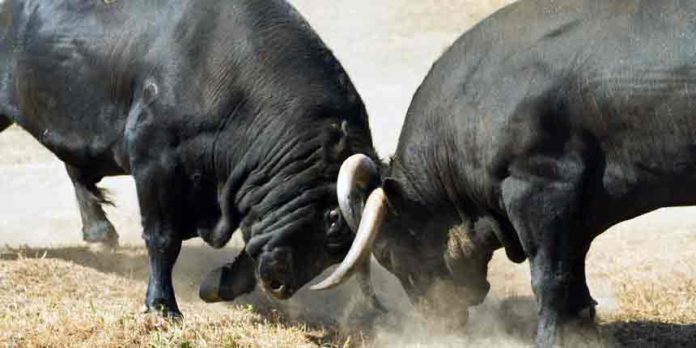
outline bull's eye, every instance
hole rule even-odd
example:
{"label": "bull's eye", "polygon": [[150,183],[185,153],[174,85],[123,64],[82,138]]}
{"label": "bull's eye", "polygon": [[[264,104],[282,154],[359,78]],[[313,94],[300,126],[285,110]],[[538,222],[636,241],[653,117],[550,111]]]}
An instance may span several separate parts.
{"label": "bull's eye", "polygon": [[351,234],[345,232],[344,225],[342,218],[338,209],[334,209],[327,212],[325,220],[326,221],[327,235],[327,243],[329,248],[333,250],[336,249],[343,249],[347,242]]}
{"label": "bull's eye", "polygon": [[339,209],[332,209],[326,214],[326,218],[327,230],[330,235],[332,232],[336,232],[341,227],[339,226],[340,220],[340,214],[338,210]]}
{"label": "bull's eye", "polygon": [[332,209],[328,214],[329,216],[329,220],[333,222],[335,222],[339,220],[340,214],[338,210],[339,209]]}

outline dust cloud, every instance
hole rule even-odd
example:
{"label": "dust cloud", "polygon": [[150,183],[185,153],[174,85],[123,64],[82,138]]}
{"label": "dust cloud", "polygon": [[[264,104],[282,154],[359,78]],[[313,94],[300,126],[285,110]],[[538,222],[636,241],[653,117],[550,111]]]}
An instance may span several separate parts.
{"label": "dust cloud", "polygon": [[[363,296],[354,280],[334,290],[318,293],[303,289],[288,301],[275,301],[260,290],[235,300],[234,305],[251,305],[256,310],[271,316],[280,317],[283,322],[293,325],[307,325],[336,328],[344,335],[352,337],[354,342],[368,347],[524,347],[532,345],[536,325],[535,306],[532,298],[527,296],[499,299],[493,294],[481,305],[470,309],[470,315],[466,324],[457,313],[465,308],[452,303],[446,313],[434,313],[411,305],[398,281],[390,274],[373,262],[373,280],[378,296],[387,309],[387,313],[382,313],[372,308]],[[439,299],[449,301],[457,294],[440,294]]]}

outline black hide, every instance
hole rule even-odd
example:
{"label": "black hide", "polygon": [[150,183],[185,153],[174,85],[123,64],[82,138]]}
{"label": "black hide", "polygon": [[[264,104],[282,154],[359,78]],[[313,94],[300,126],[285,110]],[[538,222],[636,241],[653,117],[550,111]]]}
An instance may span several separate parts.
{"label": "black hide", "polygon": [[554,344],[558,326],[585,313],[593,313],[594,302],[585,281],[585,256],[593,239],[611,225],[661,207],[696,204],[696,44],[696,3],[672,0],[641,1],[637,0],[522,0],[495,13],[459,38],[434,65],[412,101],[384,187],[392,209],[380,238],[375,243],[375,253],[380,262],[396,274],[414,299],[426,295],[429,286],[440,281],[455,287],[465,306],[481,302],[489,287],[486,281],[487,264],[494,249],[504,247],[512,261],[530,260],[533,287],[541,310],[537,341],[541,347]]}
{"label": "black hide", "polygon": [[364,106],[342,67],[300,15],[283,0],[149,0],[86,1],[78,0],[7,0],[0,6],[0,124],[5,118],[20,125],[67,164],[81,203],[86,237],[100,239],[113,232],[99,205],[104,201],[95,185],[103,176],[131,174],[135,178],[146,242],[150,256],[150,276],[146,306],[174,315],[179,314],[170,276],[183,240],[200,235],[216,248],[224,245],[239,226],[243,232],[249,258],[260,261],[255,271],[265,284],[283,282],[283,291],[272,294],[284,299],[328,266],[342,259],[346,246],[337,251],[327,246],[327,214],[337,207],[335,182],[340,164],[349,155],[358,151],[375,157]]}

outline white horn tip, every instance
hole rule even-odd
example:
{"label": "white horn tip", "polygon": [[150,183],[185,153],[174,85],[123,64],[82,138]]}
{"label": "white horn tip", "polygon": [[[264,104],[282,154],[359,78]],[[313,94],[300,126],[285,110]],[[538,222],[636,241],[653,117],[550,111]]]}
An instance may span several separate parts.
{"label": "white horn tip", "polygon": [[333,279],[329,278],[330,279],[326,279],[323,281],[310,287],[310,290],[315,291],[323,291],[332,289],[339,285],[340,284]]}
{"label": "white horn tip", "polygon": [[326,290],[339,286],[349,278],[356,270],[356,265],[365,262],[369,262],[371,246],[379,231],[385,214],[386,204],[386,198],[382,188],[377,188],[369,196],[364,210],[363,217],[352,245],[343,261],[334,271],[330,276],[323,281],[310,287],[311,290],[319,291]]}

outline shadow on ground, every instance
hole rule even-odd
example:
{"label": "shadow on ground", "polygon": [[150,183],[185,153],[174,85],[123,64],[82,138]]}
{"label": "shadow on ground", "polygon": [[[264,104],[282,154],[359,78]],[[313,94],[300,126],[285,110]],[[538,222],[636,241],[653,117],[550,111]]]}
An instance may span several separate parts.
{"label": "shadow on ground", "polygon": [[[347,286],[325,293],[301,291],[291,300],[280,302],[274,300],[257,290],[234,301],[234,305],[250,306],[270,320],[290,325],[300,325],[325,328],[327,337],[309,337],[319,343],[329,340],[330,336],[349,333],[369,336],[373,327],[397,327],[409,311],[389,298],[390,294],[378,290],[380,297],[386,301],[391,311],[389,315],[381,316],[366,304],[354,283],[350,282]],[[86,247],[66,247],[62,248],[6,248],[0,251],[0,260],[15,260],[25,258],[48,258],[68,261],[106,273],[118,275],[130,280],[142,282],[143,286],[147,280],[147,254],[144,248],[126,247],[114,252],[95,252]],[[696,324],[681,325],[647,321],[606,322],[598,327],[602,345],[640,347],[690,347],[696,340]],[[511,297],[482,309],[473,309],[472,318],[485,322],[496,321],[497,327],[494,332],[487,323],[478,325],[473,319],[463,331],[474,336],[496,335],[502,332],[523,342],[532,342],[536,324],[534,299],[527,297]],[[236,251],[228,249],[220,251],[201,246],[184,246],[177,264],[174,275],[178,298],[187,301],[199,301],[197,297],[198,285],[209,270],[233,259]],[[378,274],[374,277],[380,282],[390,282]]]}
{"label": "shadow on ground", "polygon": [[[353,325],[348,331],[356,330],[361,332],[370,329],[372,322],[367,320],[375,319],[377,313],[367,307],[360,294],[356,293],[357,286],[351,283],[343,288],[324,293],[318,293],[305,290],[296,294],[292,300],[279,302],[273,299],[258,289],[250,294],[241,297],[230,304],[240,306],[252,306],[254,310],[265,317],[270,321],[292,326],[300,326],[327,329],[322,331],[327,336],[307,338],[320,345],[326,342],[333,342],[332,338],[341,336],[338,327],[346,323]],[[123,247],[113,252],[105,252],[95,251],[87,247],[35,248],[28,247],[0,249],[0,260],[43,259],[57,259],[70,262],[102,272],[123,277],[129,282],[140,283],[144,290],[148,277],[148,258],[146,248],[130,247]],[[174,280],[177,297],[180,301],[198,302],[198,287],[209,271],[234,259],[238,251],[233,249],[216,250],[203,246],[191,246],[183,245],[174,272]],[[354,318],[349,318],[352,312],[356,314]]]}
{"label": "shadow on ground", "polygon": [[610,332],[614,339],[617,346],[636,347],[694,347],[696,344],[696,324],[671,324],[649,321],[632,321],[628,322],[623,322],[609,323],[602,326],[602,330]]}
{"label": "shadow on ground", "polygon": [[[33,248],[21,247],[23,248],[6,248],[0,255],[0,259],[7,260],[22,258],[47,258],[64,260],[105,273],[113,274],[137,281],[147,282],[148,274],[148,262],[147,253],[144,248],[128,247],[121,248],[114,252],[100,252],[91,250],[87,247]],[[197,246],[183,246],[175,270],[174,279],[178,297],[188,300],[196,294],[197,285],[211,268],[224,263],[228,260],[233,259],[234,254],[228,255],[224,252]]]}

